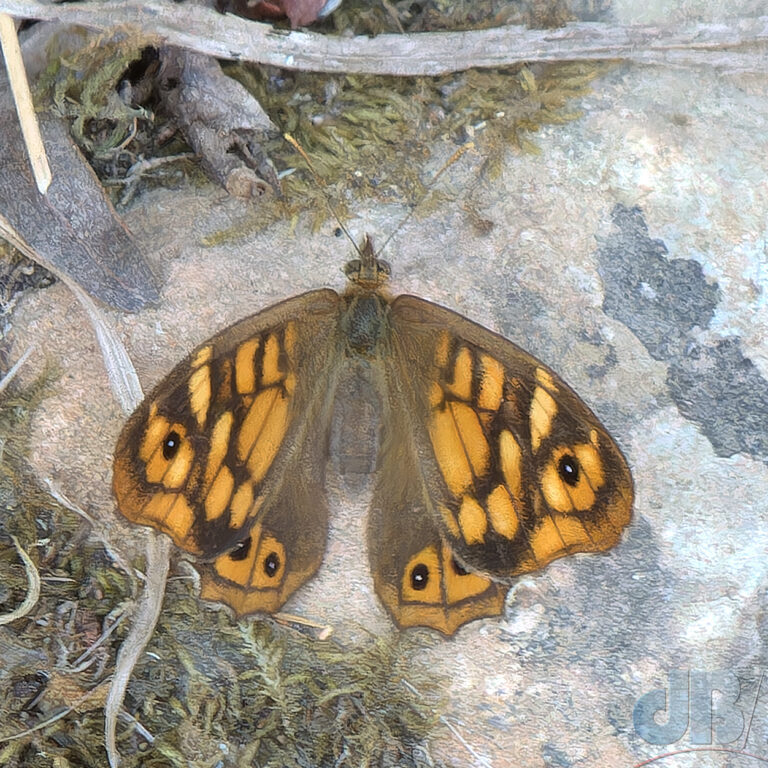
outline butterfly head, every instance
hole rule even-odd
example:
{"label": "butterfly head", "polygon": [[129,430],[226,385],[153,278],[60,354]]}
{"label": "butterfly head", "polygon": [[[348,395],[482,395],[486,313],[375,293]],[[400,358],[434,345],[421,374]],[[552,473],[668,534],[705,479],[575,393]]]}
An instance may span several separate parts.
{"label": "butterfly head", "polygon": [[391,268],[388,262],[378,259],[371,240],[370,236],[366,235],[362,247],[358,249],[360,258],[349,261],[346,265],[344,271],[347,276],[352,283],[366,290],[373,292],[377,291],[382,285],[386,283],[391,273]]}

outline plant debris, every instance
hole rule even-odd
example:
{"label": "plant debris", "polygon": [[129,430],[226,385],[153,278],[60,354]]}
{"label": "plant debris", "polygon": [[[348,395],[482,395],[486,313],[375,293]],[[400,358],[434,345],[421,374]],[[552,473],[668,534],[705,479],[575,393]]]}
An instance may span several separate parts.
{"label": "plant debris", "polygon": [[[422,175],[434,147],[444,146],[449,156],[457,144],[473,138],[484,161],[484,172],[497,173],[502,154],[511,146],[523,151],[538,151],[531,135],[541,126],[576,119],[580,113],[571,103],[588,91],[591,80],[607,70],[609,65],[588,63],[541,64],[497,70],[471,70],[435,78],[350,75],[343,76],[293,71],[240,63],[224,63],[224,72],[246,87],[280,131],[293,133],[307,152],[342,217],[366,198],[412,204],[425,196]],[[176,159],[189,148],[178,132],[172,106],[164,104],[159,92],[161,82],[159,49],[151,41],[121,32],[84,39],[81,50],[57,57],[38,82],[36,92],[39,103],[53,103],[54,110],[72,120],[74,136],[107,186],[136,185],[135,168],[145,167],[144,184],[175,183],[184,175],[188,182],[199,183],[200,176],[189,161],[153,164],[151,159],[169,156]],[[280,136],[269,140],[262,134],[257,151],[270,159],[282,177],[283,195],[260,206],[249,226],[238,227],[239,234],[262,228],[279,219],[295,220],[303,211],[313,211],[315,228],[328,217],[323,192],[307,173],[286,173],[305,166],[296,152]],[[558,4],[525,5],[540,21]],[[365,5],[372,13],[390,15],[382,4]],[[334,18],[355,8],[345,2]],[[515,6],[525,16],[523,4]],[[438,6],[427,4],[423,12]]]}

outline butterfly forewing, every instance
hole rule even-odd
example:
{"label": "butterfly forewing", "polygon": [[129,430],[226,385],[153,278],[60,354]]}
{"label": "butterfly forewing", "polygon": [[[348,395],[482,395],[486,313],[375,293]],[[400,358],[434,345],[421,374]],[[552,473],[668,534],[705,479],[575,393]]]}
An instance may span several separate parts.
{"label": "butterfly forewing", "polygon": [[591,411],[551,370],[511,342],[453,312],[416,297],[400,296],[391,305],[392,348],[387,376],[405,390],[427,503],[441,534],[465,566],[495,578],[508,578],[543,567],[554,559],[573,553],[605,550],[616,544],[630,518],[633,494],[630,472],[620,451]]}
{"label": "butterfly forewing", "polygon": [[308,440],[323,446],[322,434],[327,432],[332,394],[333,362],[338,338],[339,296],[331,290],[319,290],[293,298],[239,322],[204,343],[170,373],[129,419],[116,446],[113,485],[120,511],[131,521],[153,526],[170,535],[178,547],[210,560],[244,541],[250,528],[278,501],[285,503],[281,489],[294,478],[305,486],[316,485],[308,495],[297,494],[305,508],[317,498],[321,518],[327,520],[321,480],[311,463],[325,460],[322,446],[305,455]]}

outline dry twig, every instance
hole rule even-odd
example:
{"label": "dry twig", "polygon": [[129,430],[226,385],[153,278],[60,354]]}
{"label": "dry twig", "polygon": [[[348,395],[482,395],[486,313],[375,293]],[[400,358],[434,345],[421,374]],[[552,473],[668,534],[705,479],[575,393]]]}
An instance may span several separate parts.
{"label": "dry twig", "polygon": [[24,600],[16,609],[9,613],[0,616],[0,625],[7,624],[25,616],[32,610],[39,600],[40,594],[40,575],[35,565],[27,553],[21,546],[15,536],[11,536],[14,545],[24,565],[27,576],[28,586],[28,590]]}
{"label": "dry twig", "polygon": [[35,112],[13,19],[8,14],[0,13],[0,42],[7,72],[32,171],[39,193],[45,194],[52,180],[51,172]]}
{"label": "dry twig", "polygon": [[25,0],[0,0],[0,10],[15,16],[77,24],[102,30],[125,24],[166,39],[167,43],[225,59],[246,60],[292,69],[327,72],[385,74],[401,76],[436,75],[477,67],[503,67],[522,62],[625,59],[637,63],[687,68],[704,66],[728,71],[764,74],[768,69],[768,15],[716,24],[615,26],[599,23],[574,23],[558,29],[534,30],[519,26],[504,26],[493,29],[345,38],[300,31],[286,33],[275,28],[192,4],[179,5],[161,0],[116,0],[55,4]]}

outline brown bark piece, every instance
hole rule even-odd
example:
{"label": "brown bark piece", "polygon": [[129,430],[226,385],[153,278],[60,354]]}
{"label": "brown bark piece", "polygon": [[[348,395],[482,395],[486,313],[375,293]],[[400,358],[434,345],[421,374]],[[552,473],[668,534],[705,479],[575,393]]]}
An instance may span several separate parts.
{"label": "brown bark piece", "polygon": [[160,93],[167,109],[174,117],[189,143],[200,156],[204,167],[230,194],[247,198],[260,197],[271,188],[279,193],[279,181],[272,165],[262,148],[263,143],[277,134],[277,130],[259,103],[242,85],[225,75],[216,61],[210,57],[173,47],[161,48],[162,67],[160,77]]}

